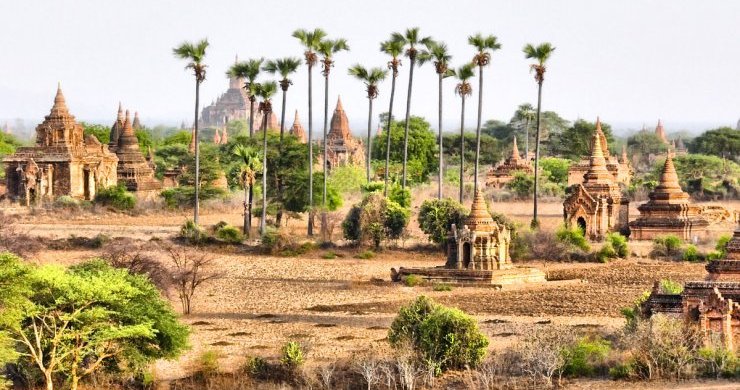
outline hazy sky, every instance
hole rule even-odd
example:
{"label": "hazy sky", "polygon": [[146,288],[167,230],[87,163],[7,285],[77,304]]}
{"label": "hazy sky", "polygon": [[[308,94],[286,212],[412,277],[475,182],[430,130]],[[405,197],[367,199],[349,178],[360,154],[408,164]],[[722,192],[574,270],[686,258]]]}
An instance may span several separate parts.
{"label": "hazy sky", "polygon": [[[355,132],[363,131],[368,106],[363,85],[346,74],[349,65],[383,66],[388,59],[378,51],[380,41],[409,26],[419,26],[423,34],[448,43],[456,66],[471,59],[473,50],[467,43],[467,36],[479,32],[496,35],[503,46],[484,73],[484,118],[508,119],[519,103],[536,101],[536,85],[521,50],[525,43],[552,42],[557,48],[548,66],[544,90],[543,109],[556,111],[567,118],[601,119],[628,129],[644,123],[651,127],[661,117],[669,130],[735,124],[740,115],[740,1],[593,1],[401,1],[397,0],[351,1],[229,1],[143,0],[131,1],[3,0],[0,4],[0,46],[4,55],[0,63],[0,119],[26,118],[35,126],[50,109],[57,82],[61,81],[70,108],[79,120],[113,122],[119,99],[128,108],[139,111],[145,124],[192,122],[193,113],[193,77],[170,52],[179,42],[207,37],[211,43],[207,53],[208,77],[201,89],[202,102],[209,103],[228,87],[224,73],[235,58],[302,56],[301,46],[290,34],[294,29],[321,27],[332,37],[346,37],[352,51],[338,54],[329,86],[331,109],[340,93]],[[411,112],[436,123],[436,76],[431,65],[416,70]],[[307,121],[306,70],[300,69],[288,94],[288,112],[297,109]],[[446,80],[445,130],[452,131],[459,125],[460,102],[453,93],[454,81]],[[395,116],[403,117],[408,68],[402,67],[398,83]],[[382,84],[375,112],[387,110],[390,81]],[[316,71],[314,101],[323,103],[323,85]],[[476,103],[468,104],[466,123],[474,127]],[[321,105],[314,115],[315,128],[321,129]]]}

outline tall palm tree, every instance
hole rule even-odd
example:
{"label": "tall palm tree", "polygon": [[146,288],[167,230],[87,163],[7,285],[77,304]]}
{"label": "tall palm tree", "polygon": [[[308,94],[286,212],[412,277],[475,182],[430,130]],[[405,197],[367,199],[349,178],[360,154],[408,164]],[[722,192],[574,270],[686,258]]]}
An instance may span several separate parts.
{"label": "tall palm tree", "polygon": [[404,34],[396,32],[392,34],[392,40],[403,43],[406,48],[405,55],[408,57],[410,62],[405,121],[404,140],[404,147],[402,171],[402,188],[406,188],[407,181],[408,137],[412,89],[414,70],[417,60],[420,66],[424,61],[424,56],[419,57],[420,51],[415,47],[420,44],[425,44],[431,41],[431,37],[420,37],[418,27],[406,29]]}
{"label": "tall palm tree", "polygon": [[438,78],[438,132],[439,154],[438,181],[438,199],[442,199],[442,186],[444,169],[443,152],[443,136],[442,132],[443,124],[443,79],[455,75],[454,69],[449,69],[449,62],[452,58],[445,43],[432,41],[426,44],[427,51],[424,55],[425,59],[433,61]]}
{"label": "tall palm tree", "polygon": [[526,159],[529,159],[529,130],[531,121],[535,118],[535,110],[530,103],[522,103],[517,109],[514,115],[514,119],[518,122],[521,127],[522,123],[525,131],[525,153]]}
{"label": "tall palm tree", "polygon": [[272,106],[271,99],[277,90],[277,84],[273,81],[259,84],[257,91],[257,96],[263,100],[259,105],[259,109],[262,114],[263,148],[262,173],[262,214],[260,222],[260,233],[264,234],[266,230],[267,191],[267,127],[269,118],[272,113]]}
{"label": "tall palm tree", "polygon": [[200,85],[206,78],[206,66],[203,62],[206,54],[206,50],[209,44],[207,39],[203,39],[196,43],[184,42],[179,46],[173,49],[173,54],[177,57],[189,61],[185,69],[192,69],[195,77],[195,106],[194,135],[195,157],[194,212],[194,218],[193,222],[198,226],[199,220],[199,198],[200,176],[199,132],[198,116],[199,114],[199,93]]}
{"label": "tall palm tree", "polygon": [[364,82],[366,86],[367,95],[369,103],[368,120],[367,147],[366,174],[368,183],[371,179],[371,167],[372,133],[372,122],[373,100],[377,97],[379,93],[377,84],[387,77],[388,71],[378,67],[367,69],[360,64],[356,64],[349,69],[349,74]]}
{"label": "tall palm tree", "polygon": [[[315,52],[326,35],[322,29],[317,28],[312,31],[308,31],[304,29],[298,29],[293,32],[292,36],[298,39],[305,49],[304,53],[305,61],[308,71],[308,136],[309,154],[308,158],[309,174],[309,184],[308,188],[309,196],[309,207],[313,207],[313,139],[312,100],[312,70],[318,59],[318,55]],[[313,228],[314,222],[313,215],[313,211],[309,210],[308,226],[307,230],[308,236],[313,236]]]}
{"label": "tall palm tree", "polygon": [[533,213],[533,219],[531,223],[532,228],[539,228],[538,211],[538,195],[539,187],[538,182],[539,176],[539,172],[538,168],[539,164],[541,112],[541,107],[542,87],[546,70],[545,64],[555,49],[548,41],[537,46],[530,44],[524,46],[523,50],[526,59],[533,59],[537,62],[530,65],[530,69],[535,72],[535,80],[538,85],[538,97],[536,117],[535,162],[535,167]]}
{"label": "tall palm tree", "polygon": [[[250,137],[254,137],[254,128],[255,106],[257,98],[256,94],[259,85],[256,81],[261,69],[264,58],[250,59],[244,62],[239,62],[235,64],[229,69],[228,74],[232,77],[240,78],[246,81],[244,87],[247,93],[250,103],[249,128],[249,133]],[[247,215],[247,231],[251,231],[254,190],[253,186],[249,186],[249,194]]]}
{"label": "tall palm tree", "polygon": [[396,81],[398,74],[398,69],[401,64],[399,57],[402,55],[404,43],[392,39],[387,41],[381,42],[380,51],[391,56],[391,59],[388,63],[388,67],[392,72],[392,80],[389,106],[386,130],[386,155],[384,177],[384,196],[388,196],[389,167],[390,157],[391,129]]}
{"label": "tall palm tree", "polygon": [[280,127],[280,139],[281,145],[284,135],[284,130],[286,106],[286,97],[287,91],[292,82],[288,77],[293,73],[296,72],[301,63],[301,59],[296,57],[286,57],[281,59],[267,61],[263,68],[264,71],[272,74],[279,73],[282,78],[279,82],[282,92],[281,122]]}
{"label": "tall palm tree", "polygon": [[464,144],[465,146],[464,131],[465,105],[466,97],[471,96],[473,91],[472,87],[468,80],[473,77],[474,77],[473,64],[465,64],[456,70],[456,75],[459,81],[455,88],[455,93],[461,97],[461,113],[460,136],[460,173],[459,196],[459,202],[463,204],[464,198]]}
{"label": "tall palm tree", "polygon": [[489,64],[492,52],[501,48],[501,45],[497,42],[497,37],[490,35],[484,37],[480,34],[468,37],[468,41],[477,51],[473,58],[472,63],[479,68],[478,76],[479,80],[478,108],[476,134],[476,148],[474,172],[474,192],[478,190],[478,179],[480,150],[480,144],[482,120],[483,77],[483,68]]}
{"label": "tall palm tree", "polygon": [[233,153],[241,159],[242,165],[240,169],[239,179],[244,188],[243,215],[244,216],[243,233],[249,238],[251,226],[250,220],[251,216],[251,207],[248,195],[251,191],[255,182],[256,173],[262,169],[262,163],[259,157],[259,151],[252,146],[237,145],[234,150]]}
{"label": "tall palm tree", "polygon": [[341,38],[334,40],[325,40],[320,43],[317,51],[322,55],[321,64],[322,62],[322,73],[324,77],[324,113],[323,136],[323,158],[324,164],[323,168],[324,172],[323,179],[322,206],[326,206],[327,195],[328,161],[327,135],[328,131],[328,107],[329,77],[331,69],[334,65],[333,55],[341,51],[348,51],[349,47],[345,39]]}

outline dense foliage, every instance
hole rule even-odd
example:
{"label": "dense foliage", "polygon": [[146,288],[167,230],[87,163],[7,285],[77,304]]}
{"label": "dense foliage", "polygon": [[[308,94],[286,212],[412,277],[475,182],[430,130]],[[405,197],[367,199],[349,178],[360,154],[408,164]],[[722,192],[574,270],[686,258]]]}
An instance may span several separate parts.
{"label": "dense foliage", "polygon": [[441,199],[430,199],[423,202],[419,210],[418,221],[420,228],[428,237],[430,241],[439,244],[444,244],[447,240],[452,225],[461,226],[468,213],[466,209],[458,202],[449,198]]}
{"label": "dense foliage", "polygon": [[[420,117],[412,116],[409,120],[408,167],[408,180],[413,183],[420,183],[426,181],[432,172],[436,172],[438,163],[436,137],[428,122]],[[392,121],[391,133],[390,161],[396,163],[402,163],[403,157],[404,121]],[[386,134],[381,134],[373,139],[372,155],[374,160],[385,161],[386,153]],[[420,172],[410,167],[416,164],[421,168]],[[395,177],[396,172],[390,170]]]}
{"label": "dense foliage", "polygon": [[378,192],[372,192],[359,203],[352,207],[343,221],[342,226],[345,239],[359,243],[370,242],[378,249],[382,242],[388,239],[397,239],[401,237],[410,219],[410,211],[389,198],[384,197]]}

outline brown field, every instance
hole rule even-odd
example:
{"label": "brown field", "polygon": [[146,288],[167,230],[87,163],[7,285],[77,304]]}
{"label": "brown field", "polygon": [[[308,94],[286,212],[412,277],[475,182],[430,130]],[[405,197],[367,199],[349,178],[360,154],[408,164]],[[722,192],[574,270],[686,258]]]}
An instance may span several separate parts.
{"label": "brown field", "polygon": [[[596,332],[615,330],[623,325],[620,309],[628,305],[643,291],[648,290],[655,279],[668,278],[678,281],[703,278],[705,272],[702,264],[663,262],[645,259],[650,243],[632,244],[633,258],[604,264],[529,262],[545,271],[551,281],[544,284],[513,287],[500,290],[476,287],[455,288],[448,292],[434,292],[431,287],[407,287],[390,282],[390,268],[401,266],[436,266],[444,262],[443,254],[426,249],[416,249],[423,240],[413,216],[411,238],[366,260],[355,258],[360,249],[342,247],[332,250],[339,256],[330,260],[321,258],[327,251],[317,250],[300,257],[275,257],[218,248],[213,250],[217,261],[214,271],[224,274],[223,278],[205,285],[196,295],[193,314],[182,319],[192,326],[192,350],[177,361],[159,363],[156,368],[159,379],[173,379],[185,376],[193,359],[206,350],[218,350],[224,370],[233,369],[249,355],[276,357],[280,346],[290,340],[299,340],[308,347],[310,364],[321,364],[370,352],[387,353],[387,329],[399,307],[422,293],[475,315],[491,341],[491,349],[502,348],[537,328],[559,325]],[[58,212],[21,212],[21,230],[43,237],[93,236],[99,233],[145,240],[154,237],[172,237],[190,212],[143,212],[134,216],[105,212],[98,214],[83,212],[60,216]],[[235,202],[205,207],[201,224],[210,225],[222,220],[241,226],[240,206]],[[84,250],[65,251],[43,250],[31,260],[43,263],[71,264],[97,255],[98,251]],[[525,225],[531,217],[531,202],[507,202],[494,204],[492,208]],[[542,226],[553,230],[562,220],[561,202],[542,203]],[[288,227],[298,235],[305,235],[304,221],[293,220]],[[733,227],[730,223],[715,227],[716,235],[730,233]],[[732,210],[740,207],[740,201],[722,204]],[[340,227],[333,232],[336,238],[341,235]]]}

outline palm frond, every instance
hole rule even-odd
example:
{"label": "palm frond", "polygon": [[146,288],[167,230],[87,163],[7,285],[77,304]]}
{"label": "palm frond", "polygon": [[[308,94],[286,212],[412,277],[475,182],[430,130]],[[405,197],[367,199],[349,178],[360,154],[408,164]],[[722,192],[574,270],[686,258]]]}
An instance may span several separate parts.
{"label": "palm frond", "polygon": [[356,64],[351,67],[348,70],[349,75],[355,76],[356,78],[360,80],[365,81],[368,79],[369,73],[367,69],[363,66],[359,64]]}
{"label": "palm frond", "polygon": [[270,82],[259,83],[256,89],[256,95],[264,100],[270,100],[273,95],[277,92],[277,85],[275,81],[268,81]]}
{"label": "palm frond", "polygon": [[399,41],[392,39],[385,41],[381,42],[380,47],[380,51],[389,55],[395,58],[399,57],[403,53],[403,49],[404,43],[401,41]]}
{"label": "palm frond", "polygon": [[459,80],[464,82],[475,76],[474,67],[472,64],[469,63],[459,67],[455,73],[456,76]]}

